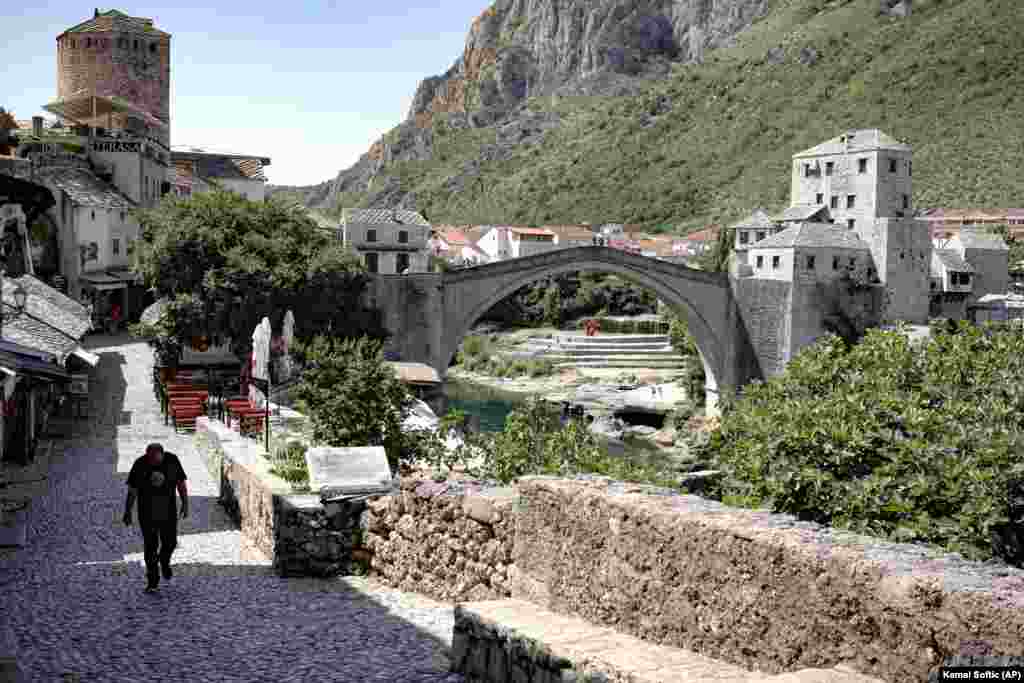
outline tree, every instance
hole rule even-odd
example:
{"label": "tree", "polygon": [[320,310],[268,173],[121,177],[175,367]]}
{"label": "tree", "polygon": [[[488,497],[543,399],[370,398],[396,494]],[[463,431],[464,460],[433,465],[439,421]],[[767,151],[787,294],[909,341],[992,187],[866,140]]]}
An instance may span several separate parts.
{"label": "tree", "polygon": [[993,225],[989,227],[989,230],[1003,238],[1009,248],[1008,259],[1008,264],[1011,270],[1024,259],[1024,240],[1018,239],[1018,237],[1010,232],[1008,225]]}
{"label": "tree", "polygon": [[[985,559],[1014,546],[1006,541],[1013,504],[1010,491],[1024,476],[1024,388],[1018,380],[1024,373],[1024,335],[1009,326],[979,327],[964,324],[934,328],[928,342],[915,343],[902,331],[869,330],[861,342],[851,347],[833,335],[802,351],[779,377],[746,387],[742,396],[724,409],[721,427],[708,442],[707,453],[724,474],[717,492],[726,502],[770,507],[808,520],[900,541],[934,544],[974,559]],[[1024,555],[1002,556],[1005,561],[1022,563]]]}
{"label": "tree", "polygon": [[731,255],[733,246],[732,239],[732,232],[723,228],[718,228],[715,241],[696,257],[696,265],[702,270],[713,272],[724,272],[728,270],[729,259]]}
{"label": "tree", "polygon": [[405,444],[402,432],[402,422],[413,399],[391,367],[384,363],[380,341],[366,337],[355,339],[339,339],[317,336],[310,343],[302,345],[302,354],[308,364],[298,384],[291,389],[291,395],[300,411],[311,419],[313,442],[328,446],[384,446],[393,471],[402,458]]}
{"label": "tree", "polygon": [[228,339],[237,355],[248,355],[253,328],[267,315],[276,328],[289,308],[295,313],[297,339],[309,339],[318,334],[352,338],[366,334],[379,338],[386,335],[377,313],[362,306],[361,296],[368,278],[360,262],[341,245],[333,233],[320,227],[301,209],[274,201],[252,202],[232,192],[216,191],[185,199],[167,197],[155,208],[137,212],[142,234],[134,253],[135,267],[156,294],[169,300],[165,324],[157,332],[155,346],[169,345],[172,337],[180,347],[197,335]]}
{"label": "tree", "polygon": [[549,285],[545,292],[543,304],[545,322],[554,327],[559,328],[562,322],[562,313],[561,309],[562,303],[561,290],[558,281],[552,281]]}

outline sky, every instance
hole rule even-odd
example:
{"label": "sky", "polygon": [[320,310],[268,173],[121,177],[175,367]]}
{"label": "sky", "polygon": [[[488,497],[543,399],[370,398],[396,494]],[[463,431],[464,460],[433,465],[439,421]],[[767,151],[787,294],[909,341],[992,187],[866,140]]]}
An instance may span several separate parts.
{"label": "sky", "polygon": [[[282,185],[308,185],[328,180],[357,161],[382,134],[405,119],[417,86],[423,78],[444,73],[462,53],[470,22],[488,6],[487,0],[409,0],[376,0],[356,2],[341,0],[259,2],[190,0],[171,4],[99,6],[101,13],[114,8],[130,15],[152,18],[158,28],[171,34],[171,145],[199,147],[209,151],[260,155],[272,158],[265,172],[270,183]],[[47,114],[40,107],[56,98],[56,38],[62,31],[92,17],[95,6],[61,0],[50,0],[43,9],[27,9],[36,3],[4,2],[0,8],[0,104],[19,120]]]}

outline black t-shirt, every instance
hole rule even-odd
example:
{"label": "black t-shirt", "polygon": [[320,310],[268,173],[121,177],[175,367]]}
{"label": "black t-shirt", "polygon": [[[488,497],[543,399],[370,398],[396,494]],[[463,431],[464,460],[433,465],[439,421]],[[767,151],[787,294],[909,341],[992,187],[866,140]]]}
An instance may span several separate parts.
{"label": "black t-shirt", "polygon": [[171,452],[164,452],[162,461],[157,465],[150,464],[145,455],[136,459],[129,474],[127,485],[138,490],[139,514],[140,523],[172,521],[176,519],[177,510],[176,499],[176,489],[178,482],[187,479],[178,457]]}

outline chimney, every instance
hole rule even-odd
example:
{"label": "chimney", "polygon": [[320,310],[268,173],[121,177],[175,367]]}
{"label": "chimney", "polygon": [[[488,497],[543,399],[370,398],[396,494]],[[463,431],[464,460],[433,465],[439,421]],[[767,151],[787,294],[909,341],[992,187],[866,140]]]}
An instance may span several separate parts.
{"label": "chimney", "polygon": [[43,130],[43,116],[32,116],[32,123],[33,135],[38,137],[42,136]]}
{"label": "chimney", "polygon": [[100,14],[98,8],[94,8],[94,18],[98,18]]}

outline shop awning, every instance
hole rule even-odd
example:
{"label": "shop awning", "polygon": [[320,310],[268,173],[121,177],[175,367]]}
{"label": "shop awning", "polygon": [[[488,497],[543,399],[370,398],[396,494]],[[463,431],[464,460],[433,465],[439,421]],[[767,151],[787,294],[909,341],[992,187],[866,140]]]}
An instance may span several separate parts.
{"label": "shop awning", "polygon": [[163,129],[167,129],[167,124],[149,113],[134,106],[123,98],[94,95],[84,91],[80,91],[72,95],[56,100],[43,106],[44,110],[66,120],[80,125],[84,125],[100,117],[115,113],[129,114],[142,119],[151,126]]}
{"label": "shop awning", "polygon": [[83,284],[95,290],[100,291],[122,289],[138,281],[138,276],[133,273],[125,271],[116,273],[108,272],[96,272],[83,274],[79,277]]}
{"label": "shop awning", "polygon": [[71,354],[81,359],[93,367],[97,366],[100,360],[99,356],[89,352],[80,347],[78,347],[71,352]]}

